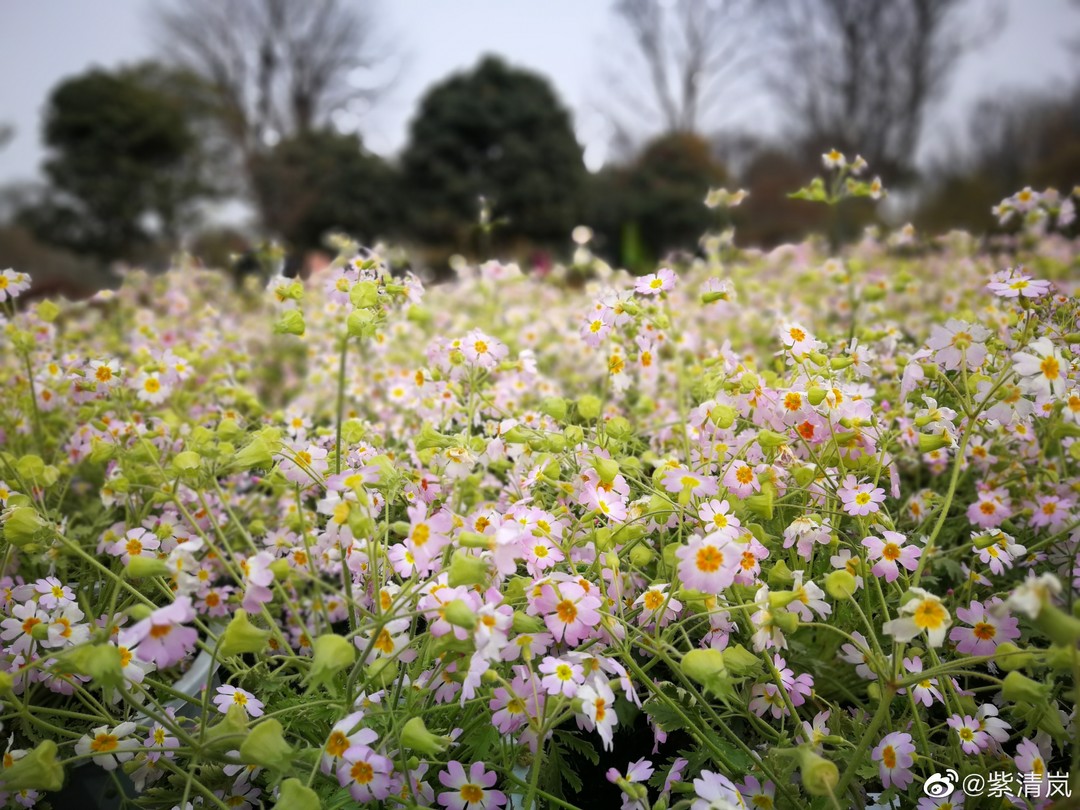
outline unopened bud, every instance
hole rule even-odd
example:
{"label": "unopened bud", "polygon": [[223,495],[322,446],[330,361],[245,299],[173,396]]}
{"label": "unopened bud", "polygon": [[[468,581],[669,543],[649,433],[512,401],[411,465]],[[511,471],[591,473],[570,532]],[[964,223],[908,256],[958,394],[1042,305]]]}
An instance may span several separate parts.
{"label": "unopened bud", "polygon": [[400,735],[400,743],[405,748],[430,757],[440,754],[445,750],[450,742],[450,738],[433,734],[427,728],[422,717],[414,716],[407,721],[402,728]]}
{"label": "unopened bud", "polygon": [[855,577],[846,570],[840,569],[832,572],[825,577],[825,589],[829,596],[836,600],[844,600],[852,597],[857,589],[857,581]]}
{"label": "unopened bud", "polygon": [[290,767],[294,753],[292,747],[285,741],[283,725],[275,719],[271,718],[262,721],[254,727],[241,744],[239,748],[240,760],[247,764],[256,765],[284,772]]}
{"label": "unopened bud", "polygon": [[448,583],[450,587],[481,585],[487,582],[490,576],[489,564],[485,559],[473,555],[462,549],[458,549],[453,554],[448,573]]}
{"label": "unopened bud", "polygon": [[18,792],[28,790],[57,791],[63,786],[64,778],[63,766],[57,761],[57,743],[47,739],[38,744],[34,749],[15,761],[0,774],[0,781],[4,790]]}
{"label": "unopened bud", "polygon": [[238,610],[226,628],[218,649],[221,657],[250,653],[258,653],[264,650],[271,633],[267,630],[261,630],[250,622],[247,612],[243,610]]}
{"label": "unopened bud", "polygon": [[809,795],[816,796],[826,796],[833,795],[840,778],[838,769],[835,764],[819,755],[808,747],[799,747],[799,767],[803,785]]}
{"label": "unopened bud", "polygon": [[1047,684],[1037,682],[1016,671],[1012,671],[1007,674],[1002,683],[1002,698],[1014,703],[1021,702],[1038,705],[1048,701],[1051,690]]}
{"label": "unopened bud", "polygon": [[321,810],[322,804],[316,792],[302,783],[299,779],[293,777],[282,781],[277,806],[283,810]]}

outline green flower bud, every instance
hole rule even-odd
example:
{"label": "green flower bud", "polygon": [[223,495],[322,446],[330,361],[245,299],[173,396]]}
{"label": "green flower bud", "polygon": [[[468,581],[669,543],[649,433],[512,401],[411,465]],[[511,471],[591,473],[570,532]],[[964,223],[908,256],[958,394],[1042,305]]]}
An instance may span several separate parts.
{"label": "green flower bud", "polygon": [[1005,677],[1002,684],[1002,695],[1004,699],[1014,703],[1019,702],[1024,702],[1035,705],[1039,705],[1048,701],[1051,690],[1049,685],[1037,682],[1016,671],[1011,671]]}
{"label": "green flower bud", "polygon": [[272,451],[270,445],[262,436],[257,435],[233,457],[231,465],[234,469],[247,470],[257,468],[266,469],[273,465]]}
{"label": "green flower bud", "polygon": [[[369,685],[378,688],[385,688],[391,685],[397,677],[398,664],[396,660],[388,658],[378,658],[365,667],[365,677]],[[448,634],[444,639],[454,639],[453,634]]]}
{"label": "green flower bud", "polygon": [[583,420],[590,421],[596,420],[600,416],[602,409],[602,403],[600,399],[593,395],[583,395],[576,400],[578,414]]}
{"label": "green flower bud", "polygon": [[1033,623],[1055,644],[1070,647],[1074,646],[1080,639],[1080,620],[1068,614],[1049,602],[1045,602]]}
{"label": "green flower bud", "polygon": [[635,545],[630,549],[629,556],[630,563],[638,568],[643,568],[651,563],[657,556],[655,552],[651,547],[640,543]]}
{"label": "green flower bud", "polygon": [[248,719],[242,707],[234,704],[230,706],[222,720],[206,730],[204,736],[204,745],[209,753],[224,753],[238,748],[241,739],[246,737],[248,733]]}
{"label": "green flower bud", "polygon": [[1034,664],[1035,658],[1032,653],[1019,647],[1011,642],[1003,642],[997,646],[994,655],[994,662],[1002,671],[1011,672],[1027,668]]}
{"label": "green flower bud", "polygon": [[530,441],[530,439],[534,438],[534,434],[520,425],[515,425],[501,435],[506,444],[524,444]]}
{"label": "green flower bud", "polygon": [[322,806],[321,802],[315,791],[307,787],[298,779],[294,777],[282,781],[277,806],[283,810],[321,810]]}
{"label": "green flower bud", "polygon": [[780,628],[784,633],[789,635],[793,633],[798,629],[800,622],[798,614],[783,611],[779,611],[771,614],[772,623]]}
{"label": "green flower bud", "polygon": [[3,517],[4,538],[12,545],[18,547],[23,547],[32,543],[39,532],[46,524],[34,508],[29,506],[17,506],[6,511]]}
{"label": "green flower bud", "polygon": [[855,577],[846,570],[841,569],[831,572],[825,579],[825,589],[829,596],[836,600],[844,600],[852,597],[857,588],[857,582]]}
{"label": "green flower bud", "polygon": [[815,407],[821,404],[824,400],[828,392],[823,389],[814,387],[816,388],[810,388],[807,392],[807,398],[810,404]]}
{"label": "green flower bud", "polygon": [[811,748],[803,746],[799,748],[799,766],[803,785],[809,795],[816,796],[826,796],[833,795],[840,778],[839,771],[835,764],[815,753]]}
{"label": "green flower bud", "polygon": [[569,425],[564,429],[563,434],[568,444],[572,447],[576,446],[582,442],[584,438],[584,433],[581,427],[574,425]]}
{"label": "green flower bud", "polygon": [[60,314],[60,308],[51,300],[43,300],[37,306],[37,316],[43,321],[47,323],[53,323]]}
{"label": "green flower bud", "polygon": [[684,654],[680,663],[680,671],[688,678],[709,688],[718,678],[724,678],[728,675],[723,652],[709,647],[708,649],[694,649]]}
{"label": "green flower bud", "polygon": [[347,319],[347,337],[354,338],[367,339],[373,336],[377,330],[377,315],[368,309],[357,309],[350,313]]}
{"label": "green flower bud", "polygon": [[295,752],[284,738],[284,731],[280,722],[271,718],[262,721],[252,729],[239,747],[239,754],[242,762],[281,771],[289,770]]}
{"label": "green flower bud", "polygon": [[736,676],[744,676],[759,672],[762,668],[762,662],[761,658],[749,651],[741,644],[736,644],[727,648],[723,651],[724,659],[727,669]]}
{"label": "green flower bud", "polygon": [[0,695],[6,696],[12,693],[14,684],[14,680],[11,674],[7,672],[0,672]]}
{"label": "green flower bud", "polygon": [[328,684],[336,674],[350,667],[355,663],[357,650],[355,645],[347,639],[337,634],[328,633],[318,636],[313,643],[312,665],[308,675],[310,687],[316,687],[323,684]]}
{"label": "green flower bud", "polygon": [[542,632],[546,629],[544,623],[536,617],[530,616],[519,611],[514,611],[512,619],[512,628],[515,633],[520,634],[533,634]]}
{"label": "green flower bud", "polygon": [[829,365],[832,370],[843,370],[853,365],[854,361],[851,357],[845,357],[840,357],[830,358]]}
{"label": "green flower bud", "polygon": [[599,476],[601,482],[605,484],[610,484],[619,473],[620,469],[618,462],[612,459],[594,457],[593,466]]}
{"label": "green flower bud", "polygon": [[280,334],[303,335],[306,327],[302,313],[297,309],[292,309],[284,312],[275,324],[273,328],[275,333]]}
{"label": "green flower bud", "polygon": [[620,440],[624,440],[629,438],[634,434],[630,422],[624,417],[620,416],[616,416],[606,421],[605,431],[609,436]]}
{"label": "green flower bud", "polygon": [[287,559],[275,559],[268,567],[270,571],[274,574],[275,579],[280,580],[285,580],[294,570]]}
{"label": "green flower bud", "polygon": [[766,483],[762,485],[760,492],[745,499],[744,503],[747,509],[754,515],[766,520],[771,520],[774,515],[775,497],[776,491],[772,484]]}
{"label": "green flower bud", "polygon": [[0,773],[0,781],[5,791],[39,790],[48,791],[59,791],[64,784],[64,771],[57,759],[57,744],[51,740],[44,740],[29,752]]}
{"label": "green flower bud", "polygon": [[450,624],[468,630],[474,629],[478,622],[478,618],[475,612],[461,599],[455,599],[446,604],[442,610],[442,617]]}
{"label": "green flower bud", "polygon": [[769,605],[773,611],[784,609],[790,604],[798,598],[798,594],[793,591],[787,590],[775,590],[768,593]]}
{"label": "green flower bud", "polygon": [[262,652],[266,648],[267,642],[271,634],[269,630],[260,629],[250,622],[247,612],[243,610],[237,610],[224,632],[218,648],[219,656],[224,657],[249,653],[253,654]]}
{"label": "green flower bud", "polygon": [[919,434],[918,439],[918,445],[920,453],[930,453],[948,446],[950,443],[944,435],[940,434],[935,434],[931,435],[925,434]]}
{"label": "green flower bud", "polygon": [[770,569],[767,578],[770,588],[783,588],[794,584],[794,577],[790,569],[783,560],[778,560]]}
{"label": "green flower bud", "polygon": [[367,280],[358,282],[352,286],[349,292],[350,301],[354,307],[358,309],[367,308],[374,308],[378,306],[379,302],[378,284],[373,281]]}
{"label": "green flower bud", "polygon": [[548,397],[543,400],[539,408],[540,412],[560,422],[566,419],[568,408],[566,400],[560,397]]}
{"label": "green flower bud", "polygon": [[403,747],[429,757],[437,756],[443,752],[451,741],[449,737],[439,736],[432,733],[427,729],[422,717],[414,716],[407,721],[402,728],[400,736],[400,742]]}
{"label": "green flower bud", "polygon": [[764,449],[779,447],[789,443],[788,438],[784,435],[768,429],[763,429],[758,432],[757,437],[758,444]]}
{"label": "green flower bud", "polygon": [[431,448],[446,449],[454,445],[454,439],[437,431],[428,423],[424,423],[416,440],[415,445],[418,450],[423,450]]}
{"label": "green flower bud", "polygon": [[119,648],[110,644],[96,644],[76,647],[63,659],[77,673],[91,677],[95,685],[106,688],[121,686],[124,681],[122,670],[122,657]]}
{"label": "green flower bud", "polygon": [[[448,583],[450,587],[481,585],[487,583],[490,577],[490,570],[487,560],[468,553],[462,549],[458,549],[453,554],[449,568]],[[489,539],[481,534],[485,541],[485,546]]]}
{"label": "green flower bud", "polygon": [[156,557],[137,556],[131,557],[123,572],[126,578],[133,579],[139,579],[158,576],[165,577],[171,573],[169,568],[165,561]]}

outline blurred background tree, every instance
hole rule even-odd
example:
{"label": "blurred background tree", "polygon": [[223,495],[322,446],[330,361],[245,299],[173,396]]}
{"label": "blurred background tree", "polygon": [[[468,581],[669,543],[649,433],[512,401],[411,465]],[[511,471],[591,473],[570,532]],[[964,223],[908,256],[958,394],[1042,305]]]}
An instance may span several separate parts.
{"label": "blurred background tree", "polygon": [[613,127],[618,149],[624,154],[632,149],[642,131],[653,137],[667,133],[700,133],[716,129],[748,88],[753,50],[752,0],[617,0],[612,9],[619,37],[613,42],[609,64],[604,72],[605,112]]}
{"label": "blurred background tree", "polygon": [[[332,0],[177,0],[161,7],[155,22],[166,61],[199,75],[214,94],[216,127],[206,129],[205,136],[221,140],[231,155],[234,187],[252,201],[265,235],[281,235],[282,199],[305,191],[277,188],[271,178],[287,179],[283,168],[269,168],[287,157],[291,177],[307,179],[324,171],[325,163],[299,170],[296,163],[303,155],[318,157],[311,147],[325,135],[336,113],[359,117],[389,86],[371,81],[371,75],[391,59],[390,40],[379,35],[374,18],[362,5]],[[290,142],[279,153],[274,150],[282,142]],[[332,144],[339,156],[341,144]]]}
{"label": "blurred background tree", "polygon": [[305,130],[285,139],[254,157],[251,170],[255,193],[261,204],[265,226],[299,253],[320,249],[324,235],[331,231],[339,231],[369,243],[395,229],[400,215],[397,178],[393,169],[381,158],[365,150],[356,134],[341,134],[327,128]]}
{"label": "blurred background tree", "polygon": [[133,259],[154,242],[175,247],[181,231],[193,222],[198,204],[215,193],[194,128],[195,116],[185,96],[191,78],[149,63],[115,72],[95,70],[62,82],[50,95],[45,114],[44,141],[50,152],[43,169],[48,182],[40,199],[23,207],[18,217],[40,240],[102,259]]}
{"label": "blurred background tree", "polygon": [[479,198],[490,204],[495,247],[516,243],[525,248],[564,245],[571,229],[579,222],[581,197],[586,177],[581,151],[568,114],[547,80],[537,74],[509,66],[499,58],[486,57],[473,70],[453,76],[431,88],[420,102],[401,160],[408,205],[408,228],[420,241],[475,253],[478,246]]}
{"label": "blurred background tree", "polygon": [[759,12],[768,18],[761,24],[767,35],[769,62],[765,78],[790,118],[789,125],[814,158],[831,148],[862,155],[889,184],[913,179],[915,160],[930,106],[940,99],[959,62],[998,31],[1004,19],[1000,5],[973,30],[968,19],[960,16],[965,0],[768,0],[759,5]]}
{"label": "blurred background tree", "polygon": [[617,262],[633,266],[635,270],[644,271],[665,254],[674,250],[694,250],[701,235],[715,223],[714,214],[703,203],[709,189],[724,185],[729,179],[725,168],[714,157],[709,143],[699,136],[686,132],[675,132],[655,139],[647,144],[635,161],[628,166],[611,168],[592,178],[586,216],[597,233],[597,249]]}

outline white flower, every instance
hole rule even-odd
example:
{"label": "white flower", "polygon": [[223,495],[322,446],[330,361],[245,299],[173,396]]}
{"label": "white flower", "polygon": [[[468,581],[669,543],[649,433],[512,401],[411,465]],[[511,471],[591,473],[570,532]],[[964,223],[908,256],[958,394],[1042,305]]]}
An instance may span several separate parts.
{"label": "white flower", "polygon": [[[1052,574],[1047,573],[1037,577],[1031,575],[1022,583],[1016,587],[1005,602],[995,606],[1002,613],[1009,612],[1020,613],[1032,619],[1036,618],[1044,605],[1048,603],[1053,597],[1061,592],[1062,586],[1057,577]],[[999,611],[994,610],[996,616]]]}
{"label": "white flower", "polygon": [[939,598],[920,588],[913,587],[909,590],[915,597],[904,604],[899,610],[901,617],[883,624],[883,632],[894,637],[897,642],[909,642],[925,630],[931,647],[939,647],[944,641],[946,632],[951,624],[951,616]]}
{"label": "white flower", "polygon": [[1060,354],[1048,337],[1034,340],[1029,347],[1035,353],[1017,352],[1013,355],[1014,369],[1023,379],[1025,390],[1039,395],[1060,397],[1064,395],[1069,364]]}
{"label": "white flower", "polygon": [[110,730],[107,725],[94,728],[91,735],[85,735],[75,744],[75,752],[81,756],[90,755],[94,762],[109,771],[115,770],[119,764],[131,759],[140,745],[136,739],[125,739],[135,731],[136,723],[126,722],[118,725]]}

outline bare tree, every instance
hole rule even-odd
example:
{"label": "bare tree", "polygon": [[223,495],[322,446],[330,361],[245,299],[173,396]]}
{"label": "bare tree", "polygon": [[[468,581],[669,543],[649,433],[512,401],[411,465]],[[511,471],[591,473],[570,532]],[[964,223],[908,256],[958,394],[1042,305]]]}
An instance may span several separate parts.
{"label": "bare tree", "polygon": [[770,37],[768,83],[790,113],[794,125],[814,148],[827,144],[859,151],[880,171],[897,176],[911,169],[930,108],[942,95],[957,64],[968,53],[985,42],[1002,24],[1003,7],[996,4],[978,27],[965,18],[965,0],[764,0],[760,6]]}
{"label": "bare tree", "polygon": [[362,80],[387,62],[391,52],[377,35],[368,2],[360,7],[337,0],[174,0],[159,11],[155,19],[165,57],[201,77],[215,98],[223,137],[239,155],[241,171],[250,190],[255,163],[279,140],[300,135],[327,124],[332,114],[360,103],[366,106],[387,89]]}
{"label": "bare tree", "polygon": [[642,129],[667,132],[697,132],[714,119],[720,100],[732,100],[735,87],[745,76],[751,55],[747,27],[751,20],[752,0],[617,0],[613,11],[620,23],[620,39],[604,77],[607,113],[619,137],[631,138]]}

